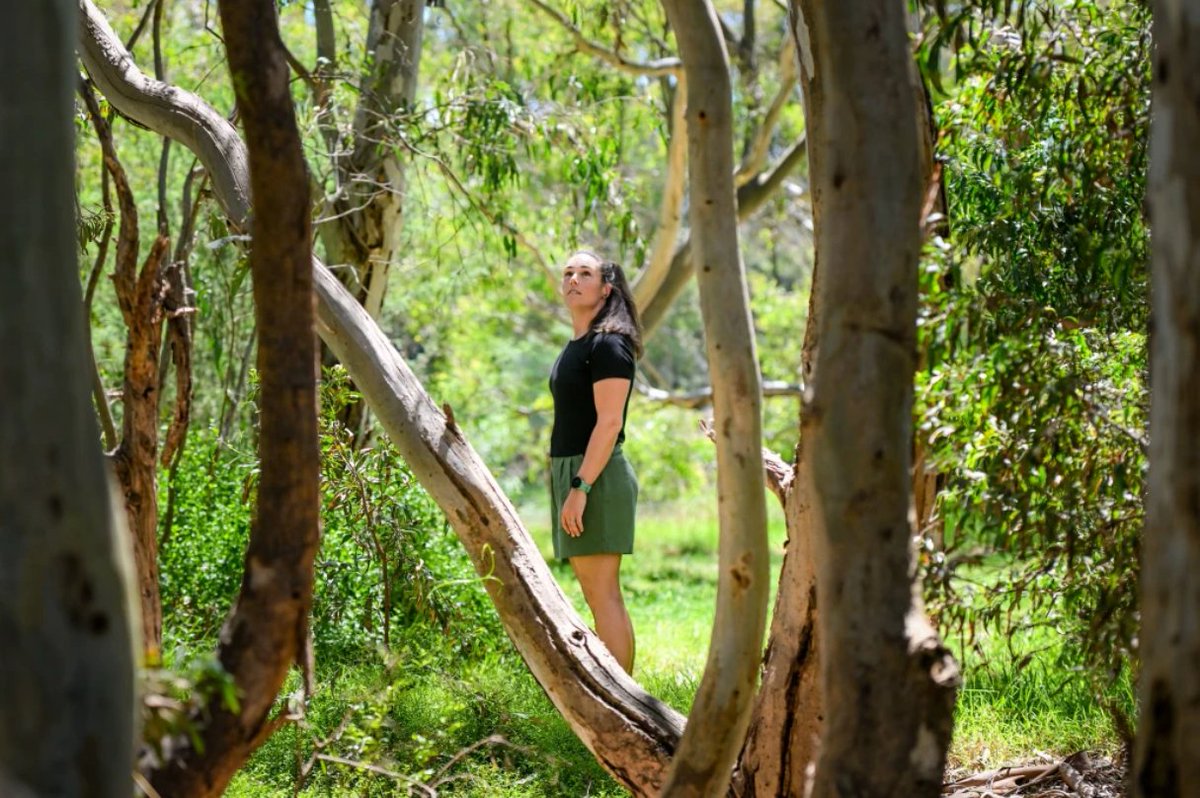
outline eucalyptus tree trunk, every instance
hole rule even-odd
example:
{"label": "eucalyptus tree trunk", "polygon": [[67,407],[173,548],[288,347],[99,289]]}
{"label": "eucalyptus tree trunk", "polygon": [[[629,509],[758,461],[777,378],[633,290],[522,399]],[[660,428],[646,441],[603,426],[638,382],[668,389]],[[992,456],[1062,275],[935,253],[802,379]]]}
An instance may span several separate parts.
{"label": "eucalyptus tree trunk", "polygon": [[1200,450],[1200,266],[1200,159],[1195,146],[1200,137],[1200,48],[1200,2],[1154,3],[1153,113],[1148,194],[1154,235],[1151,259],[1152,297],[1150,447],[1147,513],[1142,553],[1140,713],[1132,778],[1132,794],[1140,798],[1179,798],[1200,794]]}
{"label": "eucalyptus tree trunk", "polygon": [[281,721],[268,716],[292,662],[308,667],[308,621],[313,589],[313,564],[319,541],[319,461],[310,200],[307,170],[288,86],[288,66],[278,30],[274,0],[221,0],[219,7],[231,75],[246,133],[251,191],[255,203],[250,260],[259,343],[257,364],[260,376],[260,480],[239,598],[220,635],[219,659],[237,687],[240,706],[232,712],[219,694],[213,697],[197,720],[201,745],[187,745],[152,773],[152,785],[161,796],[220,796],[237,769]]}
{"label": "eucalyptus tree trunk", "polygon": [[720,533],[717,607],[706,667],[663,793],[672,796],[717,796],[727,790],[733,765],[742,742],[755,689],[762,648],[769,578],[761,432],[761,388],[748,297],[738,244],[733,155],[731,91],[728,60],[716,12],[707,0],[665,0],[664,5],[679,45],[687,76],[687,122],[689,153],[690,216],[712,386],[717,453],[718,511]]}
{"label": "eucalyptus tree trunk", "polygon": [[89,396],[89,366],[77,259],[74,202],[74,92],[77,75],[72,49],[75,15],[73,0],[46,0],[9,7],[0,39],[0,138],[7,152],[0,162],[0,360],[0,604],[0,796],[90,795],[115,798],[130,795],[135,727],[135,604],[127,536],[102,457],[99,432]]}
{"label": "eucalyptus tree trunk", "polygon": [[328,208],[329,215],[338,217],[322,226],[322,237],[332,261],[352,265],[356,284],[349,286],[371,316],[377,319],[382,307],[389,269],[400,253],[405,185],[401,140],[403,124],[415,101],[424,24],[425,0],[372,0],[367,38],[369,65],[361,78],[351,140],[347,155],[332,153],[338,184],[336,196]]}
{"label": "eucalyptus tree trunk", "polygon": [[822,269],[837,278],[818,281],[814,300],[819,348],[804,409],[803,439],[811,451],[811,469],[801,473],[820,518],[814,547],[817,570],[818,633],[822,644],[821,678],[825,715],[812,795],[817,797],[855,795],[938,796],[950,734],[958,668],[926,620],[913,580],[910,474],[920,216],[923,192],[916,110],[902,3],[897,0],[857,0],[834,4],[803,0],[791,6],[790,23],[797,42],[806,99],[810,181],[816,206],[815,249]]}
{"label": "eucalyptus tree trunk", "polygon": [[[449,408],[435,405],[382,330],[320,260],[312,260],[318,304],[318,332],[344,365],[415,475],[445,513],[481,576],[507,632],[536,678],[576,734],[615,778],[637,796],[658,795],[684,723],[680,715],[632,681],[578,616],[561,591],[510,502],[454,422]],[[139,70],[91,0],[78,0],[82,14],[79,55],[99,89],[120,111],[158,133],[171,136],[197,154],[210,174],[215,195],[236,230],[244,226],[251,206],[245,147],[226,119],[193,94],[152,80]]]}
{"label": "eucalyptus tree trunk", "polygon": [[[823,719],[823,707],[820,680],[821,647],[817,618],[818,613],[814,545],[823,518],[813,508],[811,483],[797,475],[812,473],[812,451],[805,429],[813,420],[805,413],[800,420],[800,433],[790,477],[779,492],[785,515],[787,538],[763,668],[762,684],[755,701],[746,739],[732,778],[732,794],[741,798],[799,798],[806,795],[810,765],[815,761]],[[821,274],[818,260],[814,260],[808,313],[802,350],[802,373],[806,382],[811,380],[818,345],[818,310],[815,301]],[[819,98],[808,98],[806,113],[819,112]],[[813,216],[815,225],[819,214],[818,203],[814,200]]]}

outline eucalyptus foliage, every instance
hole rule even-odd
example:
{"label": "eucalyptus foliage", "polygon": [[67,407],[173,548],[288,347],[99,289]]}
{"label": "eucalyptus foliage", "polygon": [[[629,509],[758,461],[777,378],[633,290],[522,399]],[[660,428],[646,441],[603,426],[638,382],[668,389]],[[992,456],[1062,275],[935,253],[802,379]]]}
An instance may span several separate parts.
{"label": "eucalyptus foliage", "polygon": [[928,594],[951,638],[970,644],[984,631],[1006,635],[1014,652],[1051,646],[1065,665],[1079,667],[1100,687],[1136,661],[1137,542],[1143,519],[1147,393],[1146,335],[1148,234],[1143,208],[1149,115],[1149,12],[1138,2],[936,4],[923,34],[921,57],[934,90],[949,213],[949,233],[934,240],[922,280],[926,299],[921,331],[926,361],[918,380],[920,434],[944,482],[939,504],[942,528],[926,530],[922,560]]}

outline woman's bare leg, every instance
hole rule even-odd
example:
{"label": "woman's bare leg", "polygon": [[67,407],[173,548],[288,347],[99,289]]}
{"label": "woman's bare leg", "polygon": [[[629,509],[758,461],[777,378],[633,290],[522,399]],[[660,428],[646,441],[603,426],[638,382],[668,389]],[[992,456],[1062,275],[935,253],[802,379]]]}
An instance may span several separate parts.
{"label": "woman's bare leg", "polygon": [[634,630],[622,597],[619,580],[621,554],[597,554],[569,558],[593,616],[596,633],[627,673],[632,673],[635,650]]}

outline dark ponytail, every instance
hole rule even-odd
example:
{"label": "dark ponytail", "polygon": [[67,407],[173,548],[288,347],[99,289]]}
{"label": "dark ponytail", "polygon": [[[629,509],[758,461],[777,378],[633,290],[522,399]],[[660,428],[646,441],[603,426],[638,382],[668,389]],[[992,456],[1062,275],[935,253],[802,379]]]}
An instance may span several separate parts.
{"label": "dark ponytail", "polygon": [[638,360],[643,356],[642,328],[639,316],[630,287],[621,266],[613,261],[606,261],[595,253],[588,250],[581,250],[578,254],[587,254],[597,261],[603,282],[612,287],[604,304],[591,323],[590,328],[592,332],[618,333],[628,337]]}

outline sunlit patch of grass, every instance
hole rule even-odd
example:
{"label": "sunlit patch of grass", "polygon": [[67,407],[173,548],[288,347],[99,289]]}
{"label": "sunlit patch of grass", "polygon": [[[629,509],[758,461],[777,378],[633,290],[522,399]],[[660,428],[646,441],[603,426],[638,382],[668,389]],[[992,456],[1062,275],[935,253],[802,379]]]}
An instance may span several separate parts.
{"label": "sunlit patch of grass", "polygon": [[1081,673],[1065,669],[1059,661],[1060,643],[1044,633],[1011,649],[1006,641],[994,637],[981,639],[979,647],[967,651],[962,664],[965,679],[956,704],[954,738],[950,753],[950,766],[974,770],[987,769],[1040,756],[1062,757],[1081,750],[1096,751],[1115,757],[1121,744],[1107,706],[1117,706],[1131,712],[1134,703],[1133,686],[1129,673],[1123,673],[1099,695]]}

